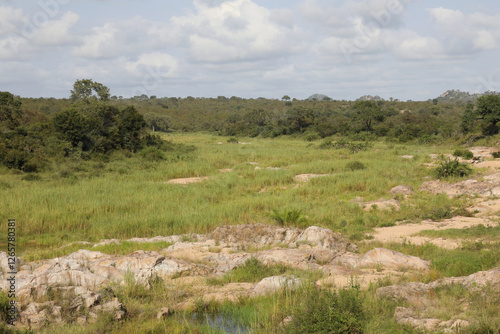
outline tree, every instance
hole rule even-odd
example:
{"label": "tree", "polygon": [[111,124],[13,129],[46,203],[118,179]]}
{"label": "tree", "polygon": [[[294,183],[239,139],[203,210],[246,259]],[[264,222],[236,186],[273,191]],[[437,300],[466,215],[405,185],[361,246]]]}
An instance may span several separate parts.
{"label": "tree", "polygon": [[14,95],[9,92],[0,92],[0,125],[4,125],[12,129],[18,125],[18,119],[21,115],[21,101],[15,99]]}
{"label": "tree", "polygon": [[375,102],[369,101],[359,101],[354,104],[353,109],[354,113],[353,114],[354,118],[361,122],[364,126],[364,130],[369,131],[373,130],[373,121],[381,122],[386,118],[380,106],[378,106]]}
{"label": "tree", "polygon": [[481,124],[482,131],[484,135],[493,135],[499,133],[500,128],[498,122],[500,122],[500,96],[494,95],[487,95],[481,97],[477,99],[476,104],[476,110],[477,118],[482,121]]}
{"label": "tree", "polygon": [[70,99],[74,101],[82,100],[87,103],[90,103],[92,99],[102,101],[108,101],[110,98],[110,92],[109,88],[100,83],[95,82],[90,79],[82,79],[76,81],[73,86],[73,90],[71,90],[71,94]]}
{"label": "tree", "polygon": [[291,98],[287,95],[284,95],[282,98],[282,100],[287,101],[291,100],[289,99]]}
{"label": "tree", "polygon": [[144,119],[148,127],[152,129],[153,133],[155,131],[166,131],[169,129],[171,121],[170,119],[171,118],[166,115],[161,115],[151,112],[144,115]]}
{"label": "tree", "polygon": [[122,139],[122,147],[130,150],[135,152],[140,146],[141,135],[141,131],[146,125],[144,118],[133,106],[129,106],[123,110],[120,114],[120,122],[118,128],[119,133]]}
{"label": "tree", "polygon": [[81,143],[85,143],[84,148],[88,149],[90,145],[88,136],[87,135],[89,128],[87,119],[77,110],[73,108],[67,110],[59,112],[54,116],[53,121],[56,131],[62,133],[65,139],[71,143],[73,147],[77,147]]}

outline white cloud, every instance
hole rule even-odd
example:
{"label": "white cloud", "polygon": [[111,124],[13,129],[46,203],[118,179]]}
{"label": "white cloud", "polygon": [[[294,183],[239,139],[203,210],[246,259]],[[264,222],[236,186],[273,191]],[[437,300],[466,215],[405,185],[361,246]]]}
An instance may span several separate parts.
{"label": "white cloud", "polygon": [[149,75],[153,75],[158,77],[165,78],[174,76],[178,66],[178,62],[177,59],[168,54],[164,53],[156,52],[152,52],[154,53],[143,54],[139,57],[137,61],[133,62],[127,61],[124,62],[124,67],[127,71],[130,74],[137,77],[141,77]]}
{"label": "white cloud", "polygon": [[72,12],[63,13],[60,18],[55,17],[51,19],[46,13],[38,12],[30,16],[21,9],[16,9],[9,7],[0,7],[0,59],[5,61],[14,60],[23,60],[32,59],[47,51],[42,47],[49,46],[62,46],[73,42],[76,39],[70,30],[79,21],[79,16]]}
{"label": "white cloud", "polygon": [[428,9],[428,11],[431,16],[448,55],[470,55],[485,50],[492,50],[499,46],[500,39],[500,15],[489,15],[482,13],[463,14],[460,10],[453,10],[440,7]]}
{"label": "white cloud", "polygon": [[36,44],[47,46],[55,46],[69,43],[73,43],[75,39],[74,35],[69,31],[79,20],[79,15],[71,12],[66,12],[68,13],[63,14],[60,20],[55,20],[49,21],[44,24],[40,28],[36,33],[33,39]]}
{"label": "white cloud", "polygon": [[282,16],[284,12],[278,12],[274,16],[272,11],[260,6],[249,0],[236,0],[232,1],[217,1],[209,4],[201,1],[194,1],[196,12],[191,14],[172,18],[173,25],[180,27],[188,34],[189,45],[188,52],[193,60],[199,62],[218,63],[240,61],[252,61],[275,57],[285,56],[293,53],[300,49],[300,40],[295,39],[300,33],[297,27],[286,22]]}
{"label": "white cloud", "polygon": [[0,36],[9,34],[17,32],[20,23],[24,17],[23,10],[4,6],[0,6]]}

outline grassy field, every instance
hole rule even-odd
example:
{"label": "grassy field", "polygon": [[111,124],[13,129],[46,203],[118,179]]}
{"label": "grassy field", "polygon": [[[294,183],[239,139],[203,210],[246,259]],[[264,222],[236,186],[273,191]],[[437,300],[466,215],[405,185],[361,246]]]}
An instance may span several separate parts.
{"label": "grassy field", "polygon": [[[359,195],[366,201],[392,197],[387,193],[393,186],[404,184],[417,188],[432,172],[421,163],[429,161],[428,153],[450,152],[451,148],[376,143],[366,151],[351,153],[346,149],[319,149],[321,141],[309,142],[299,138],[259,139],[239,138],[241,142],[252,143],[247,145],[227,143],[227,138],[204,134],[166,134],[164,139],[193,146],[192,152],[168,152],[164,160],[156,161],[138,156],[130,157],[120,152],[101,161],[67,160],[46,172],[35,175],[20,174],[4,169],[0,171],[0,194],[2,198],[0,214],[0,221],[6,222],[9,217],[17,219],[19,246],[40,248],[59,246],[75,241],[96,241],[106,238],[122,239],[193,232],[206,233],[223,224],[259,223],[273,223],[272,210],[300,210],[307,220],[306,225],[319,225],[343,232],[353,240],[363,239],[366,231],[375,226],[385,226],[399,220],[416,220],[433,217],[436,212],[447,212],[465,205],[465,201],[460,199],[451,200],[443,196],[433,196],[422,193],[403,203],[401,211],[381,210],[362,211],[358,205],[349,202]],[[165,183],[168,179],[209,176],[205,182],[185,186]],[[305,173],[329,174],[303,183],[297,183],[293,176]],[[362,163],[366,169],[353,170],[347,165],[355,161]],[[403,159],[400,155],[414,155],[414,159]],[[233,172],[221,173],[218,169],[229,169]]]}
{"label": "grassy field", "polygon": [[[471,242],[468,246],[452,251],[444,250],[430,244],[421,246],[406,244],[380,245],[369,241],[368,234],[374,227],[389,226],[398,221],[415,222],[424,219],[444,219],[464,210],[470,200],[417,192],[409,198],[388,194],[391,187],[404,184],[418,189],[422,182],[433,178],[432,170],[423,164],[430,162],[429,153],[452,153],[456,145],[429,146],[376,142],[367,150],[353,153],[346,149],[321,148],[323,141],[307,141],[302,138],[285,137],[272,139],[238,138],[243,144],[228,143],[229,138],[200,133],[194,134],[175,133],[163,135],[165,139],[185,146],[165,153],[163,159],[146,154],[132,156],[126,152],[118,152],[101,160],[65,160],[38,174],[25,174],[0,168],[0,222],[14,217],[17,221],[18,253],[27,261],[62,256],[89,246],[76,243],[60,248],[75,241],[97,241],[107,238],[124,239],[188,233],[205,233],[225,224],[261,223],[276,224],[283,222],[301,227],[316,225],[339,231],[354,242],[368,239],[366,243],[360,243],[360,251],[382,246],[433,261],[432,271],[421,275],[405,276],[404,280],[428,282],[444,276],[463,275],[499,265],[499,243],[485,245]],[[224,315],[256,333],[313,333],[319,330],[329,331],[332,321],[342,327],[347,322],[353,327],[347,332],[388,333],[416,333],[420,332],[393,320],[396,302],[375,297],[375,288],[392,283],[388,279],[361,291],[356,286],[335,292],[319,291],[307,285],[297,291],[283,291],[269,296],[242,300],[237,303],[201,303],[190,313],[180,313],[165,320],[156,320],[156,313],[162,306],[175,304],[180,297],[160,283],[147,290],[131,281],[113,290],[129,311],[129,320],[119,324],[101,316],[95,324],[84,327],[76,325],[50,326],[44,332],[104,333],[218,333],[222,331],[193,319],[193,313]],[[303,277],[321,275],[317,273],[300,273],[285,267],[265,267],[254,261],[220,278],[207,280],[207,284],[222,285],[232,282],[254,282],[269,274],[293,274]],[[488,311],[481,321],[491,328],[500,328],[499,317],[493,313],[498,296],[492,295],[476,304],[477,295],[465,294],[471,301],[470,313],[480,315],[483,309]],[[423,232],[431,236],[494,239],[498,234],[498,226],[455,231]],[[158,250],[167,247],[167,243],[140,244],[125,242],[118,246],[109,245],[94,249],[110,254],[127,254],[137,249]],[[351,201],[357,197],[363,197],[364,201],[397,198],[402,206],[400,210],[363,210],[358,204]],[[338,319],[328,318],[328,309],[320,310],[316,315],[306,311],[319,301],[346,310]],[[458,293],[451,288],[438,295],[436,313],[448,309],[449,296]],[[185,185],[167,184],[168,179],[208,176],[203,182]],[[301,319],[286,330],[278,324],[290,313]],[[299,182],[294,179],[296,175],[312,173],[328,175]],[[278,217],[288,215],[295,218],[290,222]],[[223,174],[219,169],[232,169]],[[402,155],[413,155],[411,160]]]}

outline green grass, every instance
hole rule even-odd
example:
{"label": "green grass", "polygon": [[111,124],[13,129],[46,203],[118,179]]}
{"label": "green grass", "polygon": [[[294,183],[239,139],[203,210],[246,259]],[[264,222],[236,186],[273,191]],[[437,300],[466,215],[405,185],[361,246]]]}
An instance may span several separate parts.
{"label": "green grass", "polygon": [[[441,248],[429,243],[421,245],[416,245],[409,243],[401,243],[403,244],[393,243],[384,245],[385,248],[398,251],[402,253],[422,258],[422,259],[431,261],[431,272],[422,272],[420,276],[413,278],[420,281],[429,281],[443,277],[467,276],[476,272],[491,269],[500,265],[500,242],[488,244],[476,243],[466,243],[461,248],[448,250]],[[375,242],[373,243],[360,244],[360,252],[364,252],[370,249],[381,246],[380,243]]]}
{"label": "green grass", "polygon": [[[306,141],[288,137],[271,139],[245,138],[239,139],[251,145],[227,144],[224,138],[207,134],[179,134],[167,134],[164,139],[196,147],[192,152],[167,152],[171,158],[155,162],[129,155],[125,152],[116,152],[100,161],[66,160],[52,166],[50,170],[39,174],[40,180],[25,181],[22,173],[0,169],[0,191],[1,201],[0,220],[5,223],[9,217],[17,220],[18,247],[33,248],[54,247],[80,240],[96,242],[102,239],[142,237],[188,233],[206,233],[223,224],[262,223],[274,224],[270,214],[274,210],[281,212],[286,208],[300,212],[307,217],[307,225],[318,225],[342,232],[353,240],[363,239],[370,228],[390,224],[400,220],[418,220],[430,218],[437,212],[450,212],[467,204],[465,199],[455,199],[423,193],[418,193],[402,203],[402,211],[373,210],[365,213],[358,205],[349,202],[358,195],[367,201],[391,197],[387,191],[395,185],[405,184],[417,189],[430,172],[416,159],[403,159],[399,155],[410,154],[417,156],[446,152],[446,147],[431,147],[377,143],[370,149],[353,155],[344,150],[323,150]],[[164,183],[170,179],[209,175],[208,181],[184,186]],[[301,184],[294,182],[294,176],[303,173],[329,174]],[[354,161],[362,163],[367,169],[346,171],[346,165]],[[233,168],[231,173],[220,173],[218,169]],[[257,162],[260,170],[248,162]],[[282,169],[274,170],[265,167],[278,167]],[[2,234],[0,242],[6,243]]]}
{"label": "green grass", "polygon": [[27,251],[23,253],[23,259],[26,261],[36,261],[40,260],[66,256],[81,249],[85,249],[93,251],[97,251],[111,255],[127,255],[137,250],[152,251],[159,251],[169,247],[172,243],[165,242],[141,243],[124,241],[119,244],[112,244],[92,247],[92,245],[88,245],[77,243],[66,246],[55,248],[51,248],[39,249],[31,247]]}
{"label": "green grass", "polygon": [[500,225],[490,226],[480,225],[462,229],[431,230],[427,230],[419,232],[418,235],[432,237],[437,238],[470,239],[495,240],[499,240],[500,236]]}
{"label": "green grass", "polygon": [[292,275],[316,280],[321,278],[324,274],[320,271],[306,271],[297,269],[293,269],[287,266],[278,264],[272,265],[265,265],[257,259],[252,257],[246,261],[243,265],[234,269],[220,278],[207,278],[207,285],[222,285],[230,283],[236,283],[245,282],[256,283],[267,277],[283,275]]}

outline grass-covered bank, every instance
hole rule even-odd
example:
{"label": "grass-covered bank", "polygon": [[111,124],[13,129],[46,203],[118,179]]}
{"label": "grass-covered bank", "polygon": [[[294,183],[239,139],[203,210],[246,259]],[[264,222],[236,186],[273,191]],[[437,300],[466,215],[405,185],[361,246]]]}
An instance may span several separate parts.
{"label": "grass-covered bank", "polygon": [[[272,210],[300,210],[306,218],[304,225],[319,225],[343,232],[354,240],[363,239],[364,232],[375,226],[385,226],[399,220],[416,220],[436,217],[436,213],[449,213],[464,206],[467,201],[420,193],[402,203],[402,210],[371,210],[366,212],[350,201],[359,195],[367,201],[395,197],[388,194],[389,189],[402,183],[417,188],[432,172],[421,163],[429,161],[428,154],[449,152],[453,148],[445,146],[402,145],[378,142],[365,151],[351,153],[346,149],[320,149],[321,141],[309,142],[299,138],[284,137],[275,139],[241,138],[240,141],[251,143],[247,145],[227,143],[227,138],[204,134],[167,134],[165,139],[195,147],[189,152],[172,152],[160,159],[149,159],[140,155],[130,156],[117,151],[102,161],[69,160],[39,174],[26,174],[4,169],[0,171],[1,221],[13,218],[17,219],[19,243],[40,246],[57,246],[77,240],[95,241],[105,238],[118,238],[145,237],[193,232],[204,233],[224,224],[257,223],[273,223]],[[209,176],[205,182],[185,186],[165,183],[168,179],[193,177]],[[294,180],[295,175],[305,173],[329,174],[301,183]],[[347,168],[355,160],[366,168],[358,169]],[[403,159],[400,155],[413,155],[414,159]],[[217,170],[232,168],[232,172],[222,173]]]}

